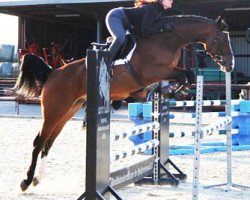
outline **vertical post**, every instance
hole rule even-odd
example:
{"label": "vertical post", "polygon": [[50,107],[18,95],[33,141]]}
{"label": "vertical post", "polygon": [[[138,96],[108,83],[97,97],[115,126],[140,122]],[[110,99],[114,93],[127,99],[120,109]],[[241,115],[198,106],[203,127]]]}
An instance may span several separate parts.
{"label": "vertical post", "polygon": [[[231,131],[232,127],[232,123],[229,123],[226,127],[227,146],[227,185],[229,189],[232,185],[232,136]],[[231,116],[231,72],[227,72],[225,73],[226,79],[226,105],[225,109],[227,116]]]}
{"label": "vertical post", "polygon": [[195,152],[194,161],[193,180],[193,184],[192,199],[194,200],[198,200],[199,188],[199,174],[200,156],[200,148],[201,130],[201,126],[202,110],[203,92],[203,76],[197,76],[196,98],[196,114],[195,141]]}
{"label": "vertical post", "polygon": [[[161,130],[158,137],[159,137],[160,143],[159,148],[160,148],[159,152],[160,160],[161,163],[166,163],[169,159],[169,125],[168,127],[169,121],[169,98],[163,98],[162,92],[161,94],[160,92],[159,101],[159,119]],[[165,87],[165,84],[170,84],[167,82],[161,82],[161,88]],[[163,173],[163,171],[160,172]]]}
{"label": "vertical post", "polygon": [[[159,92],[155,92],[153,93],[152,106],[152,121],[156,121],[160,123],[160,99],[161,95]],[[160,169],[159,169],[160,149],[159,149],[161,145],[160,143],[159,147],[157,147],[153,148],[153,155],[156,155],[155,160],[154,166],[153,169],[153,176],[152,174],[153,182],[156,184],[158,184],[159,180],[159,173]],[[153,130],[153,139],[157,139],[160,140],[159,136],[161,131],[162,130]]]}
{"label": "vertical post", "polygon": [[101,16],[96,15],[95,16],[97,23],[96,25],[97,29],[97,33],[96,37],[97,37],[96,41],[97,43],[101,43],[102,41],[101,42],[102,38],[102,21],[100,17]]}
{"label": "vertical post", "polygon": [[[184,180],[187,178],[187,175],[182,172],[169,158],[169,99],[164,99],[161,91],[164,91],[164,87],[168,87],[168,82],[161,82],[159,88],[153,93],[152,112],[152,121],[158,121],[160,124],[160,130],[153,131],[153,138],[160,140],[160,145],[156,148],[153,149],[153,154],[156,156],[152,175],[149,177],[147,177],[137,183],[141,184],[143,183],[158,184],[169,184],[177,186],[179,183],[179,179]],[[174,174],[170,172],[167,168],[170,164],[179,174]]]}
{"label": "vertical post", "polygon": [[88,200],[93,200],[97,198],[101,200],[100,196],[104,195],[107,199],[110,196],[105,194],[109,187],[110,182],[109,178],[110,170],[110,147],[109,149],[110,143],[110,76],[108,67],[106,63],[108,63],[108,56],[107,52],[98,50],[92,50],[88,49],[87,52],[87,121],[87,139],[86,162],[86,187],[85,198]]}
{"label": "vertical post", "polygon": [[18,33],[18,48],[25,49],[26,32],[26,19],[22,17],[19,17],[18,20],[18,24],[19,28]]}
{"label": "vertical post", "polygon": [[160,141],[160,145],[157,147],[153,149],[153,154],[156,155],[156,158],[154,166],[153,175],[153,182],[155,183],[159,183],[159,179],[164,172],[164,171],[161,166],[160,163],[166,163],[169,157],[169,148],[168,150],[169,145],[168,122],[167,120],[169,120],[168,116],[169,112],[169,107],[168,105],[169,99],[164,99],[161,93],[162,92],[154,92],[153,95],[152,111],[153,115],[152,117],[152,121],[158,121],[160,124],[160,130],[154,130],[153,133],[153,139],[157,139]]}

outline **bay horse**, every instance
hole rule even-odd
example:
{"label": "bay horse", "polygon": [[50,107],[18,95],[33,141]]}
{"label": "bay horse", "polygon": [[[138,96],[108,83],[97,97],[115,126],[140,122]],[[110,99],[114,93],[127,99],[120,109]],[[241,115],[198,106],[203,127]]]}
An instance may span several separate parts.
{"label": "bay horse", "polygon": [[[205,44],[207,50],[217,62],[219,67],[224,71],[229,72],[234,69],[234,58],[230,43],[229,35],[226,24],[222,19],[214,20],[199,16],[185,15],[187,16],[173,16],[165,18],[158,33],[149,36],[137,38],[137,45],[130,63],[138,75],[139,81],[133,77],[125,65],[120,65],[113,67],[113,74],[111,84],[111,100],[120,100],[134,95],[138,90],[151,84],[176,77],[176,72],[181,69],[175,70],[181,55],[181,51],[184,46],[194,42],[200,42]],[[14,88],[14,92],[24,94],[28,96],[41,95],[41,107],[43,120],[41,129],[35,138],[33,144],[32,160],[27,173],[27,178],[22,181],[20,187],[24,192],[33,181],[33,185],[38,184],[43,174],[43,168],[40,169],[38,175],[34,176],[39,153],[41,152],[41,166],[45,166],[48,153],[54,141],[61,131],[65,124],[82,106],[86,104],[86,59],[81,59],[65,65],[57,69],[53,69],[49,66],[41,59],[33,55],[25,55],[20,66],[20,73],[16,84]],[[170,29],[164,31],[164,27],[168,26],[171,25]]]}

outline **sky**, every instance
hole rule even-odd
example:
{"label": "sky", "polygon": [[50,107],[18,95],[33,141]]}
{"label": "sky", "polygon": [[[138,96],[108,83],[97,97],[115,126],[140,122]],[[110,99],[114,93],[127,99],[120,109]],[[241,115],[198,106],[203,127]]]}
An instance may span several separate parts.
{"label": "sky", "polygon": [[1,14],[0,15],[0,31],[1,29],[0,36],[0,44],[10,44],[17,45],[18,41],[18,17],[9,15]]}

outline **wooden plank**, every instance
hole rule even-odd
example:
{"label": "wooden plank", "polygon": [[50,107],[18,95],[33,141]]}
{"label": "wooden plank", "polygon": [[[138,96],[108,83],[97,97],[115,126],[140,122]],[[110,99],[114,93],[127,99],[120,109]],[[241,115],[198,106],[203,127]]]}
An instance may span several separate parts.
{"label": "wooden plank", "polygon": [[113,172],[111,172],[110,177],[111,186],[117,189],[138,181],[152,174],[153,173],[153,169],[155,158],[155,156],[149,156],[149,158],[148,158],[143,161],[130,166],[128,166]]}

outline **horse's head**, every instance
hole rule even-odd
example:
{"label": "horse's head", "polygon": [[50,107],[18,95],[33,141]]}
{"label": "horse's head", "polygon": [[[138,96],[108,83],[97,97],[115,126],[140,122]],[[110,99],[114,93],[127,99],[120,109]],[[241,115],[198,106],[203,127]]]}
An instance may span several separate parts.
{"label": "horse's head", "polygon": [[[172,32],[177,36],[176,41],[181,41],[182,40],[185,46],[189,43],[197,42],[201,42],[206,44],[206,48],[207,52],[211,54],[211,55],[218,65],[220,66],[221,70],[229,72],[233,70],[234,66],[234,58],[230,42],[228,27],[224,20],[220,17],[215,21],[201,16],[189,15],[178,15],[176,16],[169,16],[164,18],[158,23],[154,26],[153,30],[159,33],[160,32],[162,33],[161,37],[168,35]],[[167,41],[169,46],[174,49],[173,45],[171,46],[169,41],[174,41],[176,40],[172,39]]]}
{"label": "horse's head", "polygon": [[235,65],[233,52],[231,47],[229,34],[227,25],[224,20],[222,20],[220,16],[216,21],[216,30],[207,38],[206,43],[206,50],[211,54],[213,58],[220,67],[222,71],[231,72],[234,68],[234,63]]}

